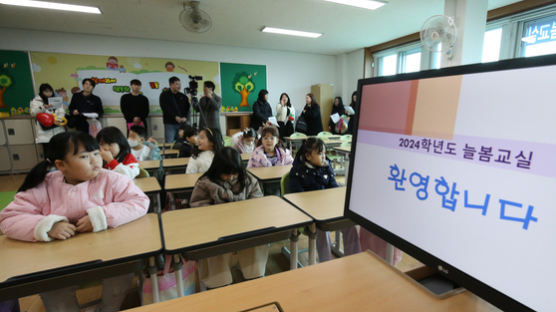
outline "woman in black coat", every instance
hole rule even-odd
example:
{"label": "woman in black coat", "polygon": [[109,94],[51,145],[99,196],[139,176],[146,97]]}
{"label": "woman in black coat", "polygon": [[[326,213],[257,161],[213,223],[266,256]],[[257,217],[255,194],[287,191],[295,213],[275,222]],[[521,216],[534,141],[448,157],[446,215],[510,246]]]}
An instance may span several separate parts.
{"label": "woman in black coat", "polygon": [[[331,116],[337,113],[340,117],[345,114],[345,109],[341,97],[337,97],[334,99],[333,108],[332,106]],[[329,124],[329,131],[335,134],[342,134],[338,131],[336,131],[336,125],[333,121],[331,117],[330,119]]]}
{"label": "woman in black coat", "polygon": [[309,93],[306,96],[306,104],[303,110],[302,114],[304,118],[307,125],[307,135],[316,135],[323,130],[320,107],[318,103],[314,99],[313,94]]}
{"label": "woman in black coat", "polygon": [[253,112],[250,123],[252,128],[256,130],[268,121],[268,118],[272,116],[272,110],[270,105],[268,102],[268,90],[263,89],[259,92],[257,101],[252,105]]}

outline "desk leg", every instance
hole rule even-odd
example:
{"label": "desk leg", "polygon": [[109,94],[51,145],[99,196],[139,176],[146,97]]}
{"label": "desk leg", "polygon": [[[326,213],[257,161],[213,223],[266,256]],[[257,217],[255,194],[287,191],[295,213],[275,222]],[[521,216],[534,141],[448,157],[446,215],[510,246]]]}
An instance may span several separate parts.
{"label": "desk leg", "polygon": [[182,265],[181,258],[179,254],[174,254],[173,257],[173,268],[175,272],[176,280],[177,287],[178,297],[182,297],[184,293],[184,286],[182,276]]}
{"label": "desk leg", "polygon": [[157,209],[156,213],[159,214],[161,213],[162,203],[161,191],[160,191],[158,192],[157,193],[157,197],[156,195],[157,203]]}
{"label": "desk leg", "polygon": [[160,302],[159,289],[158,281],[157,276],[157,272],[158,270],[156,265],[155,258],[154,256],[153,256],[149,258],[149,269],[148,267],[150,277],[151,279],[152,287],[153,303]]}
{"label": "desk leg", "polygon": [[313,265],[316,264],[316,225],[317,224],[313,223],[308,226],[309,228],[309,265]]}
{"label": "desk leg", "polygon": [[293,270],[297,268],[298,258],[298,251],[297,244],[299,236],[297,228],[296,228],[292,230],[292,231],[290,239],[290,270]]}
{"label": "desk leg", "polygon": [[394,248],[392,244],[387,243],[386,250],[386,259],[385,259],[389,264],[394,265]]}

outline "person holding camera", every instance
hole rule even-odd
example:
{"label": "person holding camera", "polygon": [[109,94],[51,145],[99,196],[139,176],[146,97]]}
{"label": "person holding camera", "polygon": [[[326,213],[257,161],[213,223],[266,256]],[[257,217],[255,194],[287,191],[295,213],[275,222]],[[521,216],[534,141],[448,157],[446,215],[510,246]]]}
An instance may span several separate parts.
{"label": "person holding camera", "polygon": [[188,123],[190,115],[190,104],[186,95],[180,92],[181,86],[180,79],[174,76],[169,79],[170,88],[162,92],[159,98],[160,106],[163,112],[163,120],[165,128],[165,142],[173,143],[181,124]]}
{"label": "person holding camera", "polygon": [[214,93],[215,85],[212,81],[205,81],[203,85],[204,96],[199,100],[199,105],[203,113],[202,117],[200,121],[200,129],[211,128],[220,130],[220,122],[219,118],[220,112],[222,105],[222,98]]}

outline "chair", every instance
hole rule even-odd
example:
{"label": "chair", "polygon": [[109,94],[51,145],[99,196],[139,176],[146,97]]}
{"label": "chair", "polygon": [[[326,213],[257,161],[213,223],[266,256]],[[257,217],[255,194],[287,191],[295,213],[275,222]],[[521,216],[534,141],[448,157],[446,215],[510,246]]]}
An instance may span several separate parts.
{"label": "chair", "polygon": [[299,132],[295,132],[289,136],[293,139],[298,138],[307,138],[307,135],[303,133]]}
{"label": "chair", "polygon": [[317,134],[317,138],[323,139],[323,140],[328,138],[329,137],[334,135],[330,132],[326,131],[322,131]]}
{"label": "chair", "polygon": [[342,135],[340,139],[343,142],[351,142],[352,140],[352,135],[350,134],[344,134],[346,135]]}
{"label": "chair", "polygon": [[145,178],[150,177],[150,176],[149,172],[145,169],[143,168],[139,168],[139,172],[140,171],[138,176],[135,177],[138,178]]}
{"label": "chair", "polygon": [[227,147],[232,147],[233,145],[233,141],[231,137],[229,136],[223,136],[224,146]]}

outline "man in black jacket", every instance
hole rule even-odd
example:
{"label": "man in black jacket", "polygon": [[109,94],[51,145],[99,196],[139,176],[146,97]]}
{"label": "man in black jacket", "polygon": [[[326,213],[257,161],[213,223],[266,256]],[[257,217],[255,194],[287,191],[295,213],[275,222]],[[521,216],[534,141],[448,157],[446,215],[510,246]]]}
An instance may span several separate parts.
{"label": "man in black jacket", "polygon": [[140,93],[141,87],[141,83],[138,79],[133,79],[130,83],[131,92],[122,96],[120,102],[120,107],[126,121],[128,125],[128,133],[129,131],[129,127],[136,125],[140,126],[148,130],[146,119],[149,113],[149,102],[147,98]]}
{"label": "man in black jacket", "polygon": [[165,142],[174,142],[177,133],[180,125],[189,121],[190,113],[190,104],[186,95],[180,92],[181,83],[178,77],[171,77],[169,80],[170,88],[162,92],[159,99],[160,106],[163,112],[163,120],[165,128]]}

